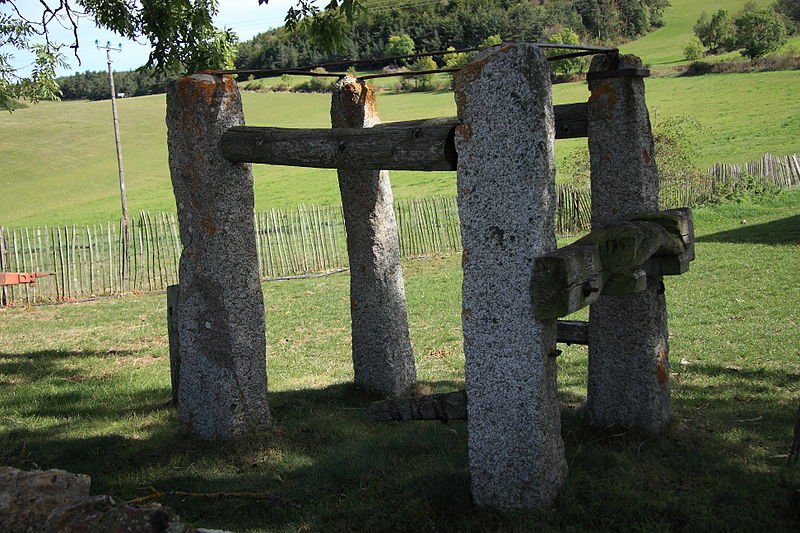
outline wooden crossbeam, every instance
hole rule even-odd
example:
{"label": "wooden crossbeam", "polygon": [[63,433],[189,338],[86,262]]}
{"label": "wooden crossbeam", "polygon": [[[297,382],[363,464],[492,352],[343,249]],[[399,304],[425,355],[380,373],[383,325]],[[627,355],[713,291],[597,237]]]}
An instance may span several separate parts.
{"label": "wooden crossbeam", "polygon": [[572,313],[596,300],[600,294],[611,295],[631,294],[645,289],[648,275],[677,275],[686,271],[690,261],[694,259],[694,239],[691,209],[683,208],[673,210],[641,214],[626,222],[594,231],[572,244],[536,259],[533,285],[535,313],[538,318],[558,318]]}
{"label": "wooden crossbeam", "polygon": [[[231,162],[245,162],[307,167],[361,170],[456,170],[457,159],[454,140],[455,127],[461,122],[453,117],[382,124],[369,128],[305,129],[242,126],[230,128],[223,136],[220,146],[224,157]],[[556,138],[586,137],[587,133],[587,103],[577,103],[554,106]]]}

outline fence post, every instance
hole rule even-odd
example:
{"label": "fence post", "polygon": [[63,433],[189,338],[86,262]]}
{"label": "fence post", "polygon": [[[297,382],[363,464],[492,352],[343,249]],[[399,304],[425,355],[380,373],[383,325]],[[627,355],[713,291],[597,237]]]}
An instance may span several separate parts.
{"label": "fence post", "polygon": [[460,124],[456,129],[455,140],[458,155],[457,184],[463,251],[462,321],[468,408],[468,449],[472,497],[478,506],[504,510],[546,507],[553,501],[568,472],[560,432],[560,411],[556,388],[556,320],[538,320],[534,315],[531,282],[535,257],[555,250],[554,118],[551,100],[550,72],[543,52],[531,44],[499,47],[455,74],[455,96]]}
{"label": "fence post", "polygon": [[[400,262],[400,248],[397,224],[392,206],[393,198],[388,172],[380,170],[337,170],[347,237],[347,247],[350,270],[350,293],[352,332],[352,353],[356,385],[387,395],[397,396],[406,392],[416,382],[416,372],[408,328],[403,274]],[[334,128],[367,128],[379,123],[374,94],[371,88],[346,75],[334,86],[331,108],[331,120]]]}
{"label": "fence post", "polygon": [[[652,433],[661,431],[671,419],[671,409],[669,377],[667,317],[663,283],[660,276],[647,274],[647,287],[643,292],[625,296],[602,296],[590,307],[588,388],[587,401],[590,423],[597,426],[617,426]],[[590,80],[589,121],[589,146],[591,165],[592,229],[596,230],[642,212],[659,210],[659,178],[653,154],[653,139],[644,94],[644,83],[642,77],[626,76]],[[643,68],[637,56],[594,56],[589,73],[623,71]]]}
{"label": "fence post", "polygon": [[[6,253],[4,233],[4,228],[0,225],[0,272],[4,272],[6,269]],[[5,285],[0,288],[0,308],[8,305],[7,289]]]}
{"label": "fence post", "polygon": [[196,74],[171,82],[167,94],[167,121],[170,172],[176,201],[183,249],[180,262],[177,320],[180,364],[178,394],[178,417],[185,427],[202,439],[221,438],[268,429],[271,423],[267,401],[266,348],[263,299],[257,263],[253,211],[254,201],[252,172],[249,164],[232,164],[223,158],[219,146],[220,137],[229,127],[243,125],[241,97],[232,77]]}

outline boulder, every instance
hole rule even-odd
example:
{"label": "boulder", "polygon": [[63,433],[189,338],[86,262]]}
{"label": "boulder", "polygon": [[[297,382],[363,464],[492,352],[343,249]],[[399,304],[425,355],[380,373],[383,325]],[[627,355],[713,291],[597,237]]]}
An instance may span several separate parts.
{"label": "boulder", "polygon": [[89,495],[91,480],[89,476],[71,473],[61,470],[33,471],[23,471],[9,467],[0,467],[0,531],[7,533],[26,533],[39,531],[39,527],[46,519],[53,509],[63,504]]}
{"label": "boulder", "polygon": [[81,498],[61,505],[52,511],[41,529],[41,533],[197,533],[196,529],[190,525],[182,522],[176,513],[170,509],[156,504],[135,507],[118,502],[109,496],[100,495]]}

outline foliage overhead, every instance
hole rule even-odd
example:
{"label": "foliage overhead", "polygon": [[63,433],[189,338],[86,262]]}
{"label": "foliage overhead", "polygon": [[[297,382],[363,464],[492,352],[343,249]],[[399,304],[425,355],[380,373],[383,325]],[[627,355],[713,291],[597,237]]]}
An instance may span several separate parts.
{"label": "foliage overhead", "polygon": [[[10,109],[12,99],[23,98],[33,101],[58,98],[60,92],[55,80],[55,69],[66,65],[65,49],[71,49],[80,63],[78,52],[80,44],[77,31],[79,20],[84,17],[92,17],[96,24],[126,38],[146,40],[152,48],[147,65],[161,71],[196,71],[231,66],[235,54],[236,36],[230,31],[217,29],[211,20],[217,11],[218,0],[143,0],[135,2],[116,0],[39,0],[39,17],[29,18],[22,13],[22,0],[0,0],[0,46],[35,54],[32,74],[22,74],[12,65],[13,53],[0,51],[0,109]],[[73,32],[71,42],[57,42],[52,35],[52,24],[65,26]]]}

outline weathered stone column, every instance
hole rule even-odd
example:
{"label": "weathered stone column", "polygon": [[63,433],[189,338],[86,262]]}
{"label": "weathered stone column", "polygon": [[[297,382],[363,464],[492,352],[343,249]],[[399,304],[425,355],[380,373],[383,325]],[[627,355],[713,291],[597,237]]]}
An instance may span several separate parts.
{"label": "weathered stone column", "polygon": [[[671,417],[667,332],[667,316],[661,276],[648,276],[647,287],[643,292],[625,296],[601,296],[590,308],[589,336],[588,412],[591,424],[599,426],[612,425],[654,433],[663,429]],[[658,209],[659,177],[654,158],[654,145],[644,94],[644,83],[642,77],[613,77],[590,81],[589,120],[588,128],[591,165],[592,229],[598,229],[640,213]],[[641,62],[636,56],[595,56],[589,72],[642,68]]]}
{"label": "weathered stone column", "polygon": [[201,438],[221,438],[268,429],[271,425],[267,401],[266,348],[263,297],[259,279],[254,226],[253,179],[250,164],[231,164],[223,158],[219,149],[220,136],[229,128],[243,124],[241,100],[234,80],[227,76],[196,74],[173,82],[167,91],[167,120],[170,170],[177,207],[183,249],[180,261],[179,306],[177,314],[180,358],[178,397],[178,416],[183,425]]}
{"label": "weathered stone column", "polygon": [[[352,331],[352,353],[356,385],[386,395],[397,396],[406,392],[416,382],[416,372],[408,328],[403,274],[400,262],[399,236],[393,208],[393,198],[388,172],[380,170],[337,170],[347,236],[347,245],[351,278],[350,291]],[[357,128],[370,127],[379,123],[374,92],[364,84],[347,75],[335,85],[332,97],[331,116],[333,128]]]}
{"label": "weathered stone column", "polygon": [[560,432],[560,413],[556,387],[556,321],[535,319],[532,298],[533,258],[555,250],[554,221],[554,126],[549,69],[543,53],[533,45],[522,44],[498,48],[461,70],[455,77],[455,96],[461,125],[456,128],[455,140],[458,157],[458,198],[463,247],[463,306],[462,315],[468,407],[469,457],[472,495],[476,505],[498,509],[542,508],[552,503],[568,472]]}

